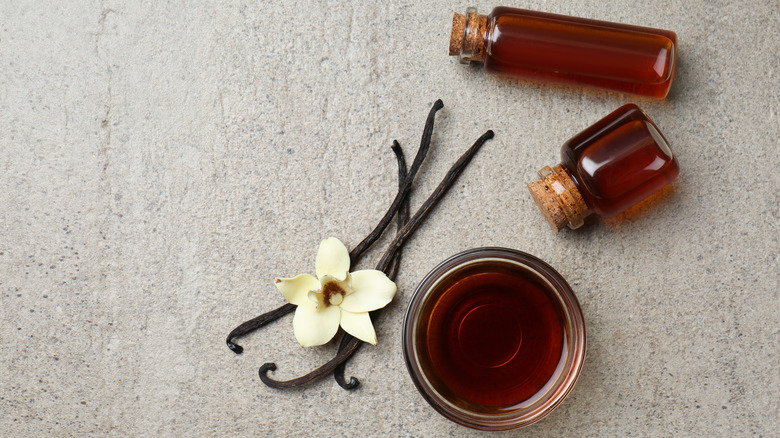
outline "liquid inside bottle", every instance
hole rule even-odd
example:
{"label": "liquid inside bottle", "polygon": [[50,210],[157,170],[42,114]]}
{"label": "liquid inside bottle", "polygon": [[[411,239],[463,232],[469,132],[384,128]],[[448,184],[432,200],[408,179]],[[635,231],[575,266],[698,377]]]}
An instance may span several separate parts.
{"label": "liquid inside bottle", "polygon": [[655,193],[675,179],[679,172],[679,165],[666,140],[657,127],[639,107],[628,103],[564,143],[561,149],[561,163],[556,166],[543,168],[539,173],[541,179],[529,185],[529,189],[538,205],[554,229],[559,230],[565,226],[576,228],[582,225],[584,218],[591,213],[603,218],[613,217]]}
{"label": "liquid inside bottle", "polygon": [[470,8],[465,15],[455,14],[450,54],[459,54],[463,62],[482,62],[487,72],[531,80],[624,92],[656,98],[663,98],[667,95],[674,75],[676,55],[676,34],[671,31],[498,6],[487,16],[477,15],[476,9]]}

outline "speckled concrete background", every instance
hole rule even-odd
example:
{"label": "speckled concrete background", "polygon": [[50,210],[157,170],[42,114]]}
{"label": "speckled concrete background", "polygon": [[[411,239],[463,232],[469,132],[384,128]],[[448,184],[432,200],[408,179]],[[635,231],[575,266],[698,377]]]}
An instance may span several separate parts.
{"label": "speckled concrete background", "polygon": [[[444,257],[468,248],[495,244],[531,252],[552,264],[570,281],[582,303],[588,326],[589,355],[579,383],[564,404],[544,421],[522,431],[522,436],[778,436],[780,389],[778,272],[779,180],[778,62],[780,13],[777,1],[527,1],[519,7],[673,29],[680,38],[680,63],[672,93],[663,101],[499,79],[460,65],[446,54],[451,12],[465,10],[467,3],[398,1],[376,2],[129,2],[109,1],[8,1],[0,3],[0,431],[5,436],[185,436],[332,435],[465,436],[475,433],[439,417],[419,396],[406,372],[400,345],[401,314],[417,282]],[[335,235],[352,247],[371,229],[394,196],[397,175],[390,144],[396,138],[413,155],[427,110],[436,98],[444,99],[431,151],[413,193],[412,206],[419,205],[462,151],[488,127],[497,132],[408,246],[398,283],[400,293],[376,325],[380,345],[363,348],[346,369],[363,382],[359,390],[347,393],[328,378],[304,390],[280,392],[264,387],[256,376],[259,364],[276,360],[280,380],[309,371],[333,355],[335,346],[304,350],[294,341],[289,317],[243,340],[246,352],[238,357],[226,349],[223,338],[236,324],[284,303],[271,279],[311,271],[319,239]],[[584,229],[553,234],[524,188],[541,166],[556,163],[560,143],[627,101],[643,106],[671,141],[682,168],[680,179],[662,198],[608,222],[591,221]],[[363,262],[370,267],[380,256],[381,244]],[[476,2],[482,12],[495,4]]]}

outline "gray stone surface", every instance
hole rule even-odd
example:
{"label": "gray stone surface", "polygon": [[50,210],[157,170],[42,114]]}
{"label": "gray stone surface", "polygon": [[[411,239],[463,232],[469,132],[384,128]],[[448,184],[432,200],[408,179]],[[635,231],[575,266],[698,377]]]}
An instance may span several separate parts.
{"label": "gray stone surface", "polygon": [[[579,383],[561,407],[542,422],[522,431],[522,436],[777,436],[779,425],[778,177],[780,12],[777,2],[683,1],[524,2],[522,6],[540,10],[673,29],[680,38],[680,64],[670,97],[664,101],[500,79],[460,65],[446,54],[451,14],[468,6],[441,1],[335,2],[302,1],[132,2],[110,1],[4,1],[0,6],[0,432],[3,436],[78,435],[202,436],[329,435],[466,436],[475,433],[439,417],[417,393],[405,370],[400,343],[402,312],[418,280],[444,257],[468,248],[495,244],[530,252],[553,264],[570,282],[581,300],[588,325],[589,356]],[[279,365],[276,378],[290,378],[313,368],[334,354],[335,345],[304,350],[294,341],[290,317],[241,340],[247,351],[238,357],[227,350],[223,338],[234,325],[284,303],[271,279],[311,271],[319,239],[334,235],[352,247],[371,229],[394,195],[396,170],[389,144],[397,138],[412,156],[428,109],[436,98],[444,99],[431,151],[413,193],[413,207],[420,204],[455,159],[486,128],[497,132],[408,245],[398,282],[399,295],[377,323],[379,346],[362,348],[346,370],[363,381],[359,391],[345,392],[329,378],[300,391],[278,392],[260,384],[257,366],[271,359]],[[636,102],[649,113],[671,141],[682,168],[679,180],[662,199],[611,221],[591,221],[584,229],[553,234],[524,188],[541,166],[556,163],[561,142],[626,102]],[[381,255],[381,243],[363,262],[368,267]],[[495,4],[478,2],[481,12]]]}

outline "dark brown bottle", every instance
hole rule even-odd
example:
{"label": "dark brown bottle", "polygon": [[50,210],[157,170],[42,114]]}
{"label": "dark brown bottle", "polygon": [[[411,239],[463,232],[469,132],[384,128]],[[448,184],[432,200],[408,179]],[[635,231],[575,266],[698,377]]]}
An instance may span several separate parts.
{"label": "dark brown bottle", "polygon": [[458,56],[462,63],[482,63],[486,71],[495,74],[545,82],[617,91],[656,98],[664,98],[668,93],[675,72],[677,39],[675,33],[671,31],[505,7],[497,7],[488,15],[478,15],[475,8],[469,8],[465,15],[454,14],[449,54]]}
{"label": "dark brown bottle", "polygon": [[603,218],[609,218],[617,215],[666,186],[678,176],[679,167],[666,139],[657,127],[640,108],[633,104],[626,104],[564,143],[561,149],[562,162],[554,167],[547,166],[539,171],[540,179],[528,185],[532,196],[552,227],[557,231],[568,225],[572,229],[580,227],[588,215],[593,214]]}

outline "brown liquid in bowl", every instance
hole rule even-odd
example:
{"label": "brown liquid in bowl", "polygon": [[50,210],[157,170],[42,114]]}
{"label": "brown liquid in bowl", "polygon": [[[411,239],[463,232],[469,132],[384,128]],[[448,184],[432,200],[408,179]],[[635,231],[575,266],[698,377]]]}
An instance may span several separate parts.
{"label": "brown liquid in bowl", "polygon": [[549,284],[535,274],[516,265],[497,261],[488,261],[466,266],[437,286],[421,315],[430,315],[420,323],[417,341],[421,352],[420,363],[435,389],[453,403],[471,410],[497,414],[533,403],[536,394],[559,375],[568,349],[565,327],[566,323],[562,304]]}

